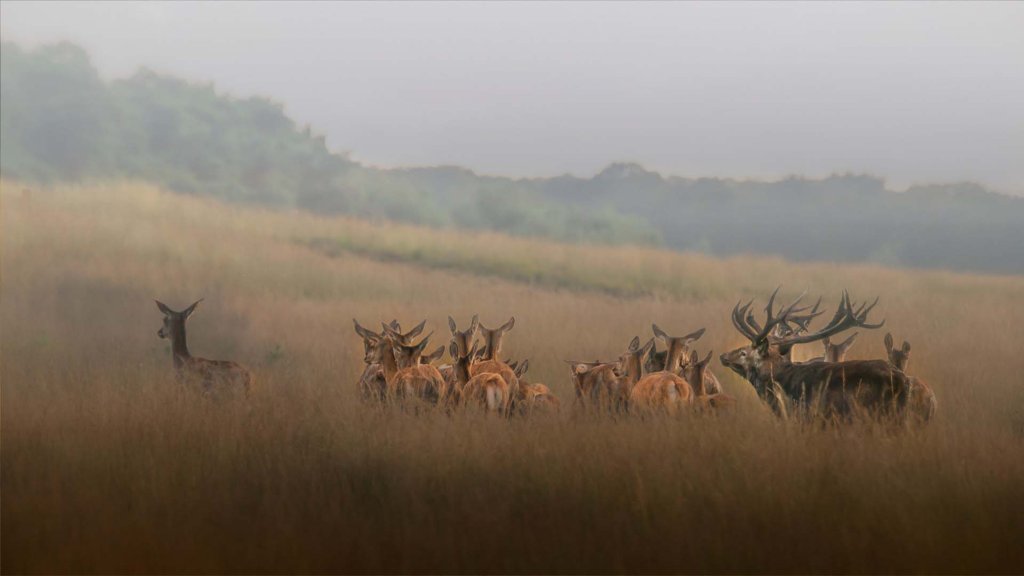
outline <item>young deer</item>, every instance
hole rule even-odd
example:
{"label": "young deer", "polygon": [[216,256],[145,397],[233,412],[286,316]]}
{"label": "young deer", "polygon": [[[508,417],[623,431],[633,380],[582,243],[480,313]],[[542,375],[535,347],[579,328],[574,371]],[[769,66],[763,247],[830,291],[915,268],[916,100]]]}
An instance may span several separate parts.
{"label": "young deer", "polygon": [[529,359],[517,363],[515,370],[516,375],[519,380],[519,395],[513,399],[513,409],[521,415],[527,415],[535,413],[556,413],[560,411],[560,401],[545,384],[537,382],[527,382],[524,377],[529,368]]}
{"label": "young deer", "polygon": [[[694,395],[693,390],[689,383],[677,374],[671,367],[678,369],[683,352],[682,346],[699,338],[704,329],[684,337],[671,338],[655,327],[655,334],[664,341],[668,347],[665,369],[642,376],[630,389],[628,401],[630,411],[640,413],[663,412],[676,416],[682,408],[692,406]],[[653,346],[653,339],[643,350]],[[628,375],[631,371],[628,366],[626,371]],[[643,356],[638,357],[642,360]]]}
{"label": "young deer", "polygon": [[[690,349],[690,345],[704,335],[705,329],[701,329],[685,336],[677,337],[672,337],[668,335],[655,324],[651,324],[654,335],[664,343],[667,348],[664,353],[664,360],[659,361],[657,369],[651,371],[667,371],[679,374],[683,363]],[[718,378],[708,369],[705,376],[705,381],[709,394],[715,394],[723,392]]]}
{"label": "young deer", "polygon": [[[918,377],[908,376],[910,380],[910,395],[908,402],[910,411],[920,422],[927,422],[934,418],[937,408],[937,400],[932,389],[925,381]],[[895,349],[892,334],[887,332],[884,341],[888,359],[891,365],[905,374],[910,355],[911,347],[909,341],[904,341],[901,348]]]}
{"label": "young deer", "polygon": [[470,374],[471,366],[476,354],[476,343],[467,351],[460,353],[456,342],[451,342],[449,350],[454,360],[453,369],[455,381],[450,397],[450,403],[456,407],[477,406],[489,414],[504,415],[508,413],[510,401],[510,391],[507,383],[501,375],[494,373],[482,373],[474,376]]}
{"label": "young deer", "polygon": [[733,308],[732,319],[735,328],[750,340],[750,344],[722,355],[720,362],[744,377],[752,384],[759,395],[779,416],[786,416],[786,403],[794,403],[804,414],[815,408],[827,417],[849,417],[858,406],[875,415],[893,411],[900,418],[904,417],[909,387],[908,377],[884,361],[857,361],[792,363],[786,355],[794,345],[817,341],[854,327],[871,329],[880,327],[884,322],[873,325],[867,323],[867,315],[877,302],[855,309],[845,291],[834,316],[826,326],[814,333],[795,334],[779,338],[769,338],[776,326],[795,310],[803,295],[776,315],[773,311],[777,288],[766,306],[766,322],[762,328],[749,312],[752,301],[741,308],[739,303]]}
{"label": "young deer", "polygon": [[172,344],[173,362],[178,380],[197,383],[207,392],[239,388],[248,396],[253,378],[249,370],[234,361],[210,360],[191,356],[187,346],[185,323],[202,300],[202,298],[180,312],[174,311],[160,301],[156,301],[158,308],[164,315],[163,325],[158,332],[160,339],[170,339]]}
{"label": "young deer", "polygon": [[704,360],[699,361],[697,351],[692,351],[690,357],[682,366],[681,374],[694,390],[696,406],[703,410],[719,410],[732,408],[735,404],[735,398],[725,393],[709,393],[707,386],[708,365],[712,357],[712,352],[708,353]]}

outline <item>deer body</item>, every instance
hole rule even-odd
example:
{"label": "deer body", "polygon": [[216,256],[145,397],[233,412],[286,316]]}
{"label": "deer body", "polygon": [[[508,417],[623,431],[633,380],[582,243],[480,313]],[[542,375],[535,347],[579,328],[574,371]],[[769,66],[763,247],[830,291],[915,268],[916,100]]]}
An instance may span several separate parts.
{"label": "deer body", "polygon": [[472,364],[470,368],[471,376],[486,374],[495,374],[500,376],[507,385],[509,394],[514,398],[518,393],[519,381],[513,369],[504,362],[499,360],[504,334],[514,326],[514,317],[497,329],[488,329],[481,324],[477,325],[484,338],[483,356],[481,360]]}
{"label": "deer body", "polygon": [[735,404],[735,398],[723,392],[713,392],[708,389],[708,365],[712,355],[711,351],[703,361],[699,361],[697,354],[694,350],[688,361],[683,366],[681,372],[682,377],[689,383],[694,392],[694,403],[697,408],[714,411],[732,408]]}
{"label": "deer body", "polygon": [[777,289],[766,306],[767,320],[763,329],[749,313],[750,303],[740,309],[739,303],[734,308],[732,318],[734,327],[750,339],[751,344],[722,355],[721,362],[747,379],[766,403],[780,416],[786,415],[786,403],[795,404],[804,413],[816,413],[831,417],[850,417],[858,406],[875,415],[890,413],[903,416],[909,390],[909,382],[905,375],[884,361],[860,360],[855,361],[794,363],[787,357],[794,344],[817,341],[855,326],[872,329],[881,326],[867,324],[867,315],[877,302],[868,306],[862,305],[855,310],[846,292],[830,324],[814,333],[791,334],[783,337],[768,338],[771,333],[794,311],[802,296],[775,316],[773,306]]}
{"label": "deer body", "polygon": [[584,409],[589,408],[605,411],[612,410],[624,410],[628,402],[629,390],[623,388],[621,379],[617,372],[617,366],[613,363],[572,363],[571,369],[576,395],[574,404]]}
{"label": "deer body", "polygon": [[201,299],[179,313],[158,301],[156,302],[159,310],[164,314],[164,324],[157,334],[161,338],[171,340],[174,368],[179,381],[198,384],[206,392],[218,392],[239,389],[248,396],[253,379],[250,371],[236,362],[221,360],[211,360],[192,356],[188,350],[186,337],[185,322],[195,310]]}
{"label": "deer body", "polygon": [[[937,408],[937,400],[931,387],[922,379],[908,375],[910,382],[910,394],[908,400],[908,410],[919,422],[927,422],[934,418]],[[909,342],[904,341],[902,347],[898,349],[894,348],[891,332],[885,335],[885,345],[889,362],[895,369],[905,373],[909,360],[911,346]]]}
{"label": "deer body", "polygon": [[458,344],[453,341],[450,346],[450,351],[454,359],[453,372],[455,382],[450,394],[451,403],[458,407],[476,406],[491,414],[505,415],[509,409],[510,391],[507,383],[501,375],[493,373],[483,373],[471,376],[471,366],[476,354],[476,344],[470,349],[460,353]]}
{"label": "deer body", "polygon": [[671,372],[662,371],[650,374],[640,379],[632,389],[629,396],[629,406],[631,411],[643,412],[664,412],[670,415],[676,415],[684,408],[688,408],[693,402],[693,391],[689,384],[681,377]]}

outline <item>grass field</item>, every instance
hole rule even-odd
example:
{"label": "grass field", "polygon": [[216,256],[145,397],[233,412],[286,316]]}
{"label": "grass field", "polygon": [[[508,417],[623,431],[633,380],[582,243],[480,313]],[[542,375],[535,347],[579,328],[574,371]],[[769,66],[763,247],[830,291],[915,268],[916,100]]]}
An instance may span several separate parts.
{"label": "grass field", "polygon": [[[720,260],[648,249],[565,246],[485,234],[471,235],[225,205],[129,183],[38,189],[24,197],[21,185],[5,181],[0,189],[2,211],[0,373],[2,378],[1,567],[4,573],[559,572],[780,572],[1021,573],[1024,563],[1024,279],[742,258]],[[780,283],[788,296],[807,288],[834,306],[843,287],[859,299],[881,296],[877,317],[914,346],[910,372],[931,382],[940,402],[937,421],[923,430],[894,435],[865,424],[830,430],[775,420],[762,406],[748,384],[716,365],[724,386],[740,401],[733,414],[669,421],[575,417],[570,409],[553,418],[507,421],[371,410],[358,402],[355,381],[362,367],[362,345],[351,329],[353,316],[368,326],[396,317],[409,326],[425,317],[437,343],[447,342],[447,314],[465,323],[474,312],[490,327],[515,314],[517,324],[505,342],[508,356],[530,359],[532,378],[547,383],[569,408],[573,394],[564,359],[616,358],[633,336],[649,337],[652,320],[673,334],[708,327],[697,349],[719,353],[743,343],[728,319],[738,298],[766,295]],[[173,379],[169,345],[155,335],[162,321],[152,299],[180,308],[201,297],[206,299],[188,325],[192,354],[240,361],[257,375],[250,401],[215,403],[180,389]],[[884,330],[862,334],[850,356],[881,357]]]}

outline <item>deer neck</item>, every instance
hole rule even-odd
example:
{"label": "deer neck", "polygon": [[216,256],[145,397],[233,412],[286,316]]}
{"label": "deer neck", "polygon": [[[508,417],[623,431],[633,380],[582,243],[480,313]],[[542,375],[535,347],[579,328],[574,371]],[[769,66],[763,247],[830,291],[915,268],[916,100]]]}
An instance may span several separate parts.
{"label": "deer neck", "polygon": [[185,326],[183,320],[180,324],[176,325],[172,331],[171,337],[172,345],[173,360],[175,368],[181,369],[191,357],[190,353],[187,346]]}
{"label": "deer neck", "polygon": [[385,377],[385,381],[389,383],[393,381],[399,370],[396,359],[392,350],[386,348],[381,355],[380,363]]}
{"label": "deer neck", "polygon": [[632,384],[637,383],[643,375],[643,364],[638,354],[630,354],[627,361],[626,372],[626,379]]}
{"label": "deer neck", "polygon": [[684,347],[682,342],[672,340],[666,353],[666,358],[664,367],[664,371],[671,372],[675,372],[681,363],[681,359],[684,352]]}

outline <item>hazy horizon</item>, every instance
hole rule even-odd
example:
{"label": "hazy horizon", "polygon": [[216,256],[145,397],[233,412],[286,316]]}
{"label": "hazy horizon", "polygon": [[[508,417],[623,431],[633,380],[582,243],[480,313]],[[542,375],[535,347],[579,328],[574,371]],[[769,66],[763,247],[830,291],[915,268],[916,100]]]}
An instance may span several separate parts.
{"label": "hazy horizon", "polygon": [[458,165],[480,173],[518,177],[594,174],[612,162],[636,162],[664,174],[767,180],[794,174],[817,177],[837,172],[871,173],[885,178],[893,189],[920,182],[975,181],[1003,192],[1024,193],[1024,65],[1023,4],[426,4],[87,4],[3,2],[2,37],[28,47],[64,40],[84,46],[104,78],[124,77],[143,67],[214,85],[237,96],[262,95],[283,103],[289,116],[325,135],[331,149],[375,166]]}

